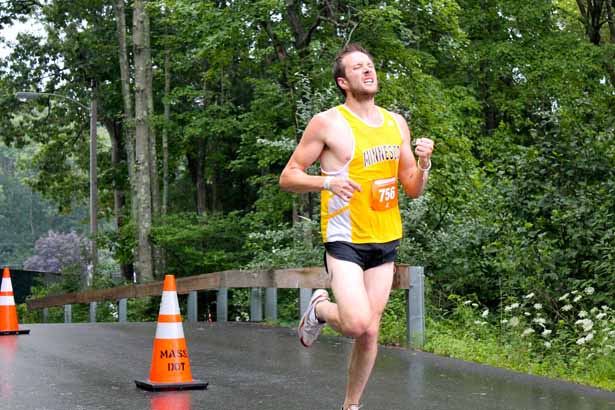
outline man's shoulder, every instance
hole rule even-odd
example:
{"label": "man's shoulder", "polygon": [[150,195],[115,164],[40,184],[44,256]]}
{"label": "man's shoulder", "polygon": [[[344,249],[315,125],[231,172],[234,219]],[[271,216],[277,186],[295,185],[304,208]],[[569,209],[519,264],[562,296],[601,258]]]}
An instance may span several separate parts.
{"label": "man's shoulder", "polygon": [[397,122],[401,127],[407,127],[407,122],[404,116],[396,112],[386,110]]}
{"label": "man's shoulder", "polygon": [[318,113],[314,116],[314,118],[318,117],[322,120],[327,120],[329,121],[334,120],[339,118],[340,114],[337,106],[333,107],[328,109],[329,110],[322,111]]}
{"label": "man's shoulder", "polygon": [[339,122],[342,117],[341,116],[337,107],[333,107],[329,109],[318,113],[312,117],[311,122],[314,126],[321,128],[326,128],[331,126],[335,126],[335,124]]}
{"label": "man's shoulder", "polygon": [[404,116],[396,112],[392,111],[380,106],[377,106],[379,109],[384,111],[399,121],[400,120],[405,121],[405,120]]}

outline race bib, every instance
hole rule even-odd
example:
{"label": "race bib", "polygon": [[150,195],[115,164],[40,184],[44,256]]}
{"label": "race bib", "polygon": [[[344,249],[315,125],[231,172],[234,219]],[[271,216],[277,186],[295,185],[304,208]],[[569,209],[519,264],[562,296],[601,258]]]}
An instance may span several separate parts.
{"label": "race bib", "polygon": [[398,206],[398,197],[397,178],[391,176],[391,178],[375,180],[372,182],[371,193],[371,208],[376,211],[385,211]]}

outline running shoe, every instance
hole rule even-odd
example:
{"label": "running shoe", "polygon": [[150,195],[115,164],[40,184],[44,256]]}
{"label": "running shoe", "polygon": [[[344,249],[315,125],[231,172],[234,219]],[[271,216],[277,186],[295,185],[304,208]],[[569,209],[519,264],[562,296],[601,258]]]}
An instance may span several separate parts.
{"label": "running shoe", "polygon": [[342,406],[342,410],[359,410],[364,406],[356,404],[353,404],[351,405],[345,409]]}
{"label": "running shoe", "polygon": [[325,300],[329,300],[328,293],[325,289],[317,289],[313,294],[310,300],[310,302],[300,322],[298,329],[298,334],[301,342],[304,347],[310,347],[318,337],[322,329],[326,323],[320,321],[316,318],[315,309],[316,304]]}

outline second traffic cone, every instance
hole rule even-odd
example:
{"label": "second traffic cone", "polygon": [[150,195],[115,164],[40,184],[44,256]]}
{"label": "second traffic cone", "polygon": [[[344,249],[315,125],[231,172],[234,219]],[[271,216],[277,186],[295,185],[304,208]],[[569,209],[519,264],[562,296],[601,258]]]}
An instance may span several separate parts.
{"label": "second traffic cone", "polygon": [[149,380],[135,380],[136,385],[141,388],[152,391],[199,389],[206,389],[208,383],[192,379],[188,351],[183,331],[182,320],[178,302],[175,279],[174,275],[165,275],[162,296],[153,348]]}
{"label": "second traffic cone", "polygon": [[17,314],[9,269],[4,267],[3,271],[2,280],[0,287],[0,336],[8,335],[29,334],[30,330],[26,329],[22,330],[19,329]]}

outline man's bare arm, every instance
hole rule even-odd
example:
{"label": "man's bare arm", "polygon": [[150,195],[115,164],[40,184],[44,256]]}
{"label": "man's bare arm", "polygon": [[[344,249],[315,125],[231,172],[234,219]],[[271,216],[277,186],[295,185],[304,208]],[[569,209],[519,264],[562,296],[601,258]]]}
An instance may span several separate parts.
{"label": "man's bare arm", "polygon": [[312,118],[307,127],[299,143],[281,174],[279,181],[281,188],[286,191],[302,193],[303,192],[314,192],[319,191],[323,188],[325,177],[309,175],[304,171],[318,159],[325,148],[325,142],[323,130],[326,126],[326,121],[321,113]]}
{"label": "man's bare arm", "polygon": [[281,188],[286,191],[302,193],[303,192],[316,192],[326,188],[325,181],[327,182],[329,190],[336,195],[345,200],[350,200],[354,191],[361,190],[360,185],[350,179],[308,175],[305,170],[310,166],[319,158],[326,147],[326,137],[331,119],[327,117],[326,113],[321,113],[312,118],[305,131],[298,145],[281,174],[279,181]]}
{"label": "man's bare arm", "polygon": [[415,159],[414,155],[411,148],[411,141],[410,131],[406,122],[402,117],[396,114],[395,116],[401,129],[403,139],[400,151],[399,178],[405,193],[412,198],[417,198],[421,195],[428,180],[428,171],[423,171],[430,167],[430,159],[433,149],[433,143],[430,139],[424,138],[417,140],[416,152],[419,157],[419,164]]}

